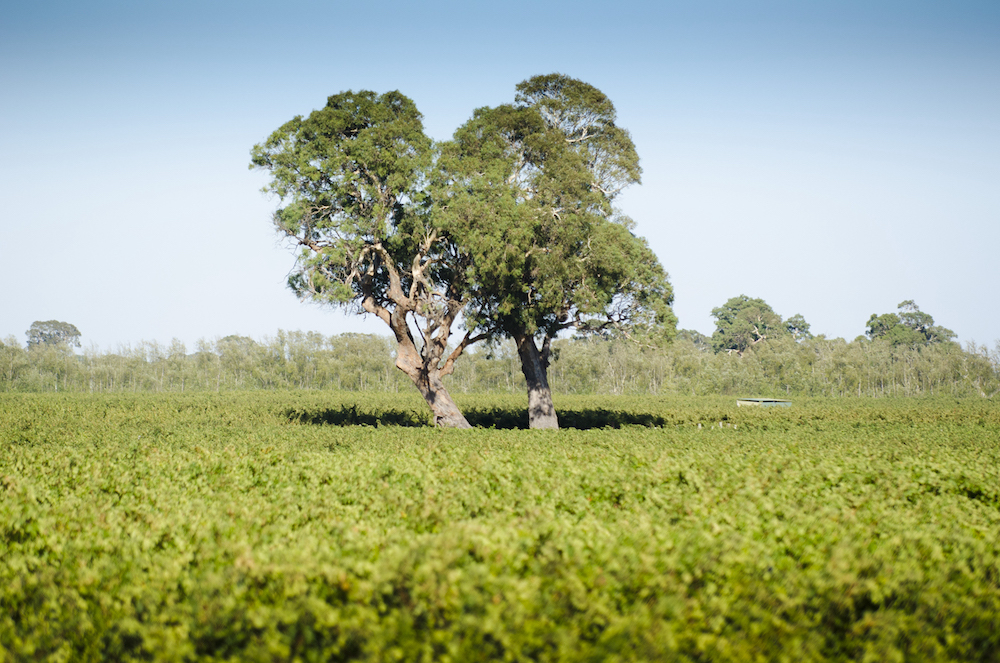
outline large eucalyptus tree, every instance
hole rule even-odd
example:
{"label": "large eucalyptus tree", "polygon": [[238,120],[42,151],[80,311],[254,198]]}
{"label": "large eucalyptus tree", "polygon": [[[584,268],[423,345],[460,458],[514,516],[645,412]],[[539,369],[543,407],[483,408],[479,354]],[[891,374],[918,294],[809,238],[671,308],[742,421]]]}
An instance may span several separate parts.
{"label": "large eucalyptus tree", "polygon": [[434,224],[425,184],[434,160],[432,143],[423,131],[422,117],[412,101],[397,91],[379,95],[371,91],[345,92],[330,97],[325,107],[289,121],[252,149],[251,167],[268,171],[271,178],[264,190],[276,195],[282,203],[273,216],[274,226],[300,250],[288,284],[301,297],[375,315],[389,326],[398,345],[396,365],[412,380],[432,410],[439,426],[469,427],[442,382],[468,344],[482,338],[470,332],[451,350],[447,349],[453,323],[467,301],[466,289],[467,260],[454,242]]}
{"label": "large eucalyptus tree", "polygon": [[466,327],[489,337],[506,336],[516,343],[527,385],[531,428],[558,428],[547,375],[553,339],[564,330],[670,339],[676,331],[676,320],[671,309],[673,293],[667,274],[645,240],[634,235],[632,222],[618,213],[613,201],[624,188],[640,181],[639,159],[629,133],[615,124],[616,112],[610,100],[594,86],[560,74],[534,77],[518,85],[514,104],[478,109],[441,150],[435,190],[438,224],[469,255],[470,304],[465,313]]}
{"label": "large eucalyptus tree", "polygon": [[79,347],[81,334],[75,325],[65,322],[54,320],[47,321],[34,321],[26,333],[28,339],[27,344],[28,348],[50,345],[50,346]]}

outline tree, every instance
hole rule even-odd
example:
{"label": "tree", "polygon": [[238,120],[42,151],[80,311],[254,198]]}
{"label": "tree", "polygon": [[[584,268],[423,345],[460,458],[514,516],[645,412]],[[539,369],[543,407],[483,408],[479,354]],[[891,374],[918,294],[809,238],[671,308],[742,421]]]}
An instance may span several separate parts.
{"label": "tree", "polygon": [[899,313],[890,313],[881,315],[871,314],[866,326],[866,334],[871,340],[880,339],[896,346],[916,347],[921,345],[928,346],[933,344],[950,342],[956,335],[952,330],[936,325],[932,316],[920,310],[913,300],[905,300],[897,306]]}
{"label": "tree", "polygon": [[787,319],[785,322],[786,329],[796,341],[812,339],[813,335],[810,331],[810,325],[801,314],[795,314]]}
{"label": "tree", "polygon": [[0,341],[0,391],[7,391],[12,390],[18,378],[30,366],[25,350],[21,348],[15,337],[11,335]]}
{"label": "tree", "polygon": [[723,306],[713,309],[711,314],[716,320],[716,329],[712,336],[712,346],[715,351],[737,352],[741,356],[748,348],[768,339],[789,334],[789,329],[778,314],[762,299],[741,295],[728,300]]}
{"label": "tree", "polygon": [[469,427],[442,381],[467,346],[482,337],[467,334],[450,354],[446,353],[452,325],[466,302],[465,276],[467,265],[456,244],[434,224],[425,185],[433,159],[432,143],[423,131],[422,117],[412,101],[397,91],[382,94],[348,91],[329,97],[326,106],[306,117],[295,117],[253,148],[251,167],[269,171],[271,179],[265,190],[278,196],[283,204],[273,215],[274,226],[300,250],[296,266],[289,278],[289,286],[302,298],[375,315],[391,328],[398,347],[395,365],[411,379],[433,411],[437,426]]}
{"label": "tree", "polygon": [[701,351],[707,351],[711,350],[711,339],[703,334],[695,330],[680,329],[677,333],[676,340],[681,341],[688,341],[697,349]]}
{"label": "tree", "polygon": [[45,345],[64,345],[68,347],[81,347],[80,340],[81,334],[77,328],[72,324],[55,320],[33,322],[26,334],[28,339],[27,344],[29,348]]}
{"label": "tree", "polygon": [[866,325],[866,335],[871,339],[883,337],[891,330],[900,325],[901,321],[898,315],[891,313],[881,315],[875,314],[871,315]]}
{"label": "tree", "polygon": [[614,209],[613,200],[623,188],[640,180],[638,157],[629,133],[615,124],[616,114],[611,101],[593,86],[560,74],[534,77],[518,85],[514,104],[478,109],[442,149],[435,195],[443,228],[470,256],[470,303],[465,320],[467,328],[492,338],[505,337],[514,340],[527,384],[530,428],[558,428],[547,375],[553,338],[571,328],[585,334],[598,333],[647,340],[670,340],[677,324],[671,308],[673,293],[667,274],[646,242],[632,233],[633,223]]}
{"label": "tree", "polygon": [[221,368],[224,374],[233,381],[233,386],[238,387],[244,386],[247,382],[248,378],[252,378],[257,371],[256,365],[258,356],[262,354],[261,349],[256,341],[248,337],[237,335],[230,335],[216,341],[216,351],[219,355]]}

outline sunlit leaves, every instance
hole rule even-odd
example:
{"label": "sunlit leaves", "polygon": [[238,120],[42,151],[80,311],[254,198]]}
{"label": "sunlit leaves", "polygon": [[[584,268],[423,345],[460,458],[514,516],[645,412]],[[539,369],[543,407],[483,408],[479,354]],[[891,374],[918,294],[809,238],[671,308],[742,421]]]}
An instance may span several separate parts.
{"label": "sunlit leaves", "polygon": [[[1000,610],[1000,446],[1000,414],[991,402],[813,400],[775,411],[736,409],[731,399],[577,398],[560,402],[565,422],[597,415],[614,428],[552,432],[512,430],[441,431],[429,428],[417,397],[295,392],[216,395],[4,396],[0,406],[0,646],[10,659],[126,660],[385,660],[388,650],[405,659],[603,660],[629,653],[639,660],[995,660],[1000,648],[995,619]],[[467,409],[512,409],[510,399],[469,399]]]}
{"label": "sunlit leaves", "polygon": [[749,348],[764,341],[781,337],[788,334],[789,330],[778,314],[762,299],[740,295],[730,299],[723,305],[712,310],[712,315],[715,319],[716,329],[712,336],[712,346],[715,351],[734,351],[741,354]]}
{"label": "sunlit leaves", "polygon": [[872,314],[866,325],[866,334],[871,340],[879,339],[895,346],[914,347],[945,343],[955,338],[956,334],[949,329],[936,325],[932,316],[920,310],[913,300],[905,300],[898,305],[899,313]]}
{"label": "sunlit leaves", "polygon": [[665,272],[646,243],[632,234],[630,222],[621,223],[612,202],[623,187],[638,182],[641,173],[635,147],[627,133],[615,125],[615,109],[606,95],[587,83],[559,74],[534,77],[519,84],[514,104],[479,109],[442,149],[436,201],[443,206],[442,224],[471,255],[474,297],[468,319],[471,324],[506,335],[524,334],[554,337],[560,330],[572,327],[584,332],[596,329],[658,328],[669,339],[677,323],[670,309],[673,293]]}
{"label": "sunlit leaves", "polygon": [[[361,90],[330,96],[325,107],[287,122],[262,143],[253,147],[251,167],[267,170],[271,178],[264,190],[276,195],[282,203],[274,215],[275,228],[304,247],[305,252],[290,283],[298,295],[336,304],[357,304],[359,299],[369,295],[384,304],[385,268],[405,272],[412,258],[414,243],[426,236],[426,225],[412,223],[420,216],[421,184],[431,160],[431,141],[423,132],[421,117],[413,102],[398,92],[376,93]],[[393,265],[384,265],[368,249],[378,244],[389,250]],[[361,276],[371,270],[375,280],[365,281]]]}

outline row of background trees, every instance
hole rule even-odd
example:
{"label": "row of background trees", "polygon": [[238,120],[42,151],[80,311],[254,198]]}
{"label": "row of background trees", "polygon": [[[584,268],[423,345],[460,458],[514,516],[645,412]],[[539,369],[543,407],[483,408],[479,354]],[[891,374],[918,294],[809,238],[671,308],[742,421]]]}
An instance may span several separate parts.
{"label": "row of background trees", "polygon": [[[683,329],[672,342],[660,346],[636,343],[620,337],[595,335],[584,338],[559,338],[552,343],[549,381],[556,394],[717,394],[777,396],[900,396],[941,395],[993,397],[1000,393],[1000,340],[992,348],[970,342],[963,348],[953,341],[954,333],[938,325],[912,301],[901,302],[899,312],[870,316],[866,334],[850,342],[813,335],[801,314],[784,320],[763,301],[740,295],[713,311],[717,328],[711,337]],[[33,325],[24,347],[13,336],[0,341],[0,391],[165,392],[259,389],[320,389],[398,391],[411,388],[409,378],[396,368],[397,345],[392,338],[362,334],[323,335],[315,332],[282,331],[258,341],[241,335],[198,342],[192,352],[178,339],[167,345],[147,341],[104,352],[92,346],[77,355],[81,334],[71,325],[50,321]],[[517,347],[512,340],[504,340],[466,353],[447,380],[448,389],[460,393],[524,393],[525,380]],[[64,329],[64,334],[39,334],[39,330]]]}

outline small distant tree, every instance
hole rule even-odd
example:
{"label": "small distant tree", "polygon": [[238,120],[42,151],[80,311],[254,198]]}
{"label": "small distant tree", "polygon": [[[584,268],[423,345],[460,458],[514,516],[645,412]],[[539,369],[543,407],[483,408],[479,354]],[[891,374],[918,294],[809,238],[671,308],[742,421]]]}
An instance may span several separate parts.
{"label": "small distant tree", "polygon": [[813,335],[810,331],[810,325],[801,314],[796,314],[785,320],[785,325],[787,330],[795,340],[805,340],[813,338]]}
{"label": "small distant tree", "polygon": [[866,324],[866,334],[871,340],[880,339],[895,346],[917,347],[950,342],[957,336],[952,330],[936,325],[932,316],[920,310],[913,300],[905,300],[898,305],[898,313],[872,314]]}
{"label": "small distant tree", "polygon": [[712,336],[712,347],[717,352],[735,352],[741,355],[749,348],[764,341],[789,334],[789,329],[780,316],[762,299],[741,295],[730,299],[722,306],[714,309],[711,314],[716,320],[716,329]]}
{"label": "small distant tree", "polygon": [[893,313],[887,313],[882,315],[874,314],[871,315],[866,325],[866,336],[871,340],[884,337],[892,330],[899,326],[901,323],[899,316]]}
{"label": "small distant tree", "polygon": [[81,347],[80,339],[81,334],[75,326],[69,323],[55,320],[35,321],[26,333],[28,339],[27,344],[29,348],[44,345],[63,345],[67,347]]}

